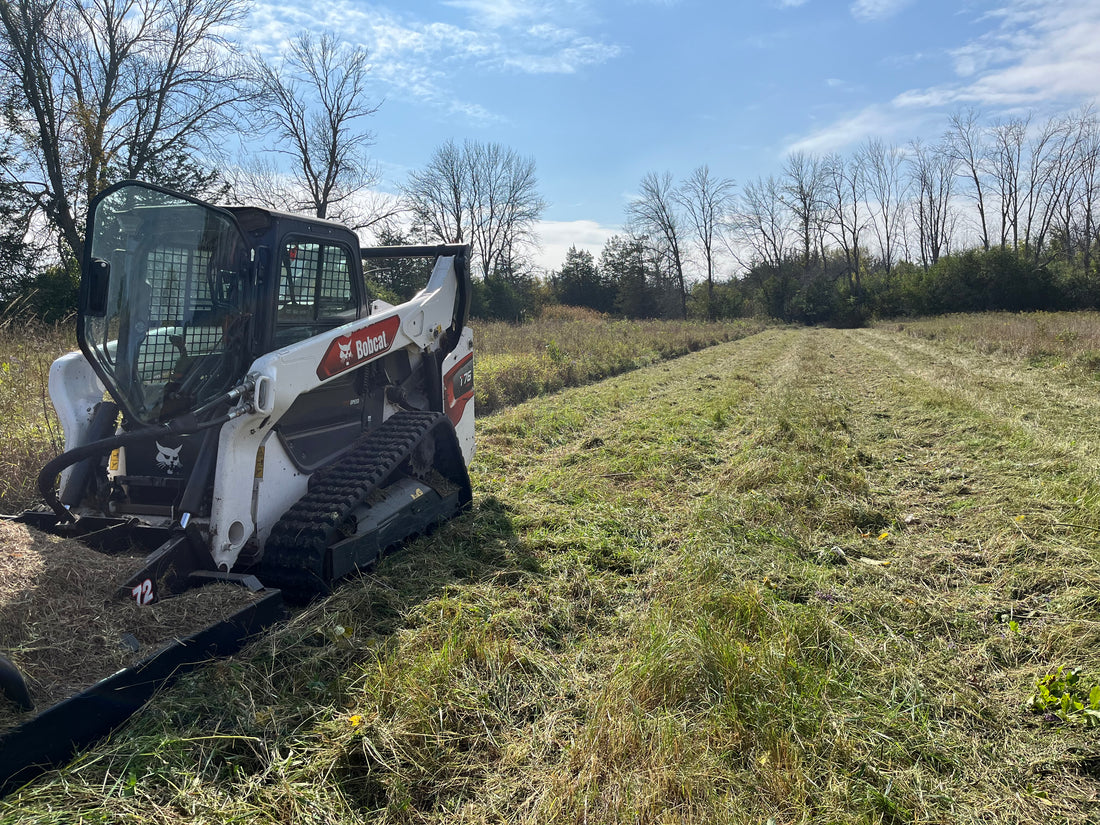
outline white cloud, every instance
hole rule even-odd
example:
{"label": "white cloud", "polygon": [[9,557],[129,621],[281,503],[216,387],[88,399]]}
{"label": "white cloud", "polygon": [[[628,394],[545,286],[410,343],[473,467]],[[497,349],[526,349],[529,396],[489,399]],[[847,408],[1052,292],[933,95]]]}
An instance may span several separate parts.
{"label": "white cloud", "polygon": [[910,4],[911,0],[855,0],[850,7],[851,14],[858,20],[868,22],[886,19],[893,16]]}
{"label": "white cloud", "polygon": [[621,228],[605,226],[590,220],[556,221],[543,220],[538,223],[536,230],[541,240],[541,248],[536,257],[536,264],[547,271],[560,269],[571,246],[591,252],[594,258],[598,259],[604,245],[610,237],[622,231]]}
{"label": "white cloud", "polygon": [[[943,115],[953,107],[976,106],[989,114],[1022,109],[1058,110],[1100,101],[1100,5],[1093,0],[1012,0],[985,18],[995,24],[991,30],[952,52],[957,81],[901,92],[888,101],[870,104],[861,110],[823,126],[808,135],[791,141],[786,151],[828,152],[851,146],[868,137],[910,137],[919,133],[919,126],[945,122]],[[859,0],[869,5],[873,0]]]}
{"label": "white cloud", "polygon": [[484,123],[503,118],[457,92],[452,81],[456,66],[472,66],[482,70],[536,74],[569,74],[619,57],[620,46],[581,33],[561,21],[585,21],[581,0],[551,3],[534,0],[452,0],[445,4],[469,14],[469,26],[429,20],[352,0],[340,0],[316,8],[303,6],[305,0],[283,3],[261,0],[255,6],[249,45],[264,49],[269,56],[277,56],[292,36],[304,28],[337,31],[344,39],[366,46],[371,54],[374,76],[398,93]]}
{"label": "white cloud", "polygon": [[809,135],[792,141],[783,150],[784,155],[799,151],[818,155],[840,150],[856,144],[870,136],[889,140],[893,138],[902,139],[914,134],[915,120],[914,116],[902,117],[892,104],[880,105],[875,104],[867,107],[856,113],[823,126]]}
{"label": "white cloud", "polygon": [[537,5],[529,0],[447,0],[444,5],[465,10],[477,21],[492,28],[516,25],[520,22],[538,16],[539,12]]}

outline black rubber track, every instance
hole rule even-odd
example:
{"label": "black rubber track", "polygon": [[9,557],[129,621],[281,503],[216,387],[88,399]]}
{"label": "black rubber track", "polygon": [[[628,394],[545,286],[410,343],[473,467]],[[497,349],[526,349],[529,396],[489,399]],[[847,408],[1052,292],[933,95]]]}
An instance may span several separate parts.
{"label": "black rubber track", "polygon": [[353,512],[367,501],[373,490],[388,483],[421,443],[430,436],[434,444],[432,467],[464,490],[465,504],[470,500],[470,482],[453,426],[444,414],[432,412],[398,412],[360,439],[356,445],[336,462],[315,472],[310,478],[308,492],[279,519],[266,542],[258,576],[266,586],[281,588],[286,596],[295,601],[303,601],[330,592],[334,582],[326,564],[328,547],[355,532]]}

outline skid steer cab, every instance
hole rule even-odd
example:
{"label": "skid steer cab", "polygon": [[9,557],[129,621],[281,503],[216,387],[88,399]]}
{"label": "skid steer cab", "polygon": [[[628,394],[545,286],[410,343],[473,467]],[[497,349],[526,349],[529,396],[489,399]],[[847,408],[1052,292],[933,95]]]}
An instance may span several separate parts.
{"label": "skid steer cab", "polygon": [[[80,348],[53,363],[48,387],[65,433],[65,453],[43,469],[38,482],[46,507],[19,517],[39,528],[75,536],[106,550],[137,544],[151,551],[141,568],[119,586],[119,594],[145,604],[211,579],[229,579],[307,599],[374,561],[386,549],[456,514],[472,501],[467,466],[474,453],[473,354],[467,319],[470,295],[466,245],[361,248],[356,234],[339,224],[252,207],[219,207],[147,184],[125,181],[102,192],[90,205],[76,330]],[[367,299],[366,274],[396,267],[405,277],[422,269],[424,287],[400,306]]]}

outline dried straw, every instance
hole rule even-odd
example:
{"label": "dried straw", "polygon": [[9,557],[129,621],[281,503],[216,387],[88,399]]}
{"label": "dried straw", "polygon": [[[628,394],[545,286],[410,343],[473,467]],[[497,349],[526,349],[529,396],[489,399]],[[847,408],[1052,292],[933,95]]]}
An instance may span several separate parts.
{"label": "dried straw", "polygon": [[[141,556],[102,554],[76,541],[54,537],[18,524],[0,521],[0,651],[9,657],[23,673],[38,712],[145,657],[173,639],[185,637],[243,608],[253,596],[240,586],[215,584],[148,606],[113,599],[117,588],[140,564]],[[22,722],[26,715],[0,695],[0,729]],[[123,641],[126,633],[132,637],[129,645]],[[133,651],[133,638],[141,645]]]}

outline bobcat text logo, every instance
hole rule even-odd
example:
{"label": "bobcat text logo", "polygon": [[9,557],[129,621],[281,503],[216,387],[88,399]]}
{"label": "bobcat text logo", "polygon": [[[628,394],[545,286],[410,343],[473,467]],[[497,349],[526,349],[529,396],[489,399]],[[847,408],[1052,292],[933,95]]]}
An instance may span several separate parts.
{"label": "bobcat text logo", "polygon": [[182,446],[171,448],[166,447],[157,442],[156,444],[158,451],[155,461],[157,466],[169,475],[173,475],[178,472],[182,472],[182,463],[179,456]]}
{"label": "bobcat text logo", "polygon": [[333,338],[329,343],[317,367],[317,375],[322,381],[346,371],[354,368],[387,352],[394,346],[402,322],[399,316],[391,316],[344,335]]}
{"label": "bobcat text logo", "polygon": [[362,340],[355,340],[356,356],[359,359],[363,359],[388,348],[389,344],[385,331],[382,334]]}

